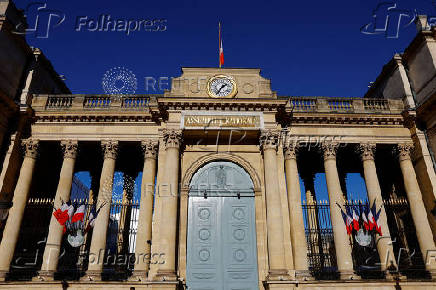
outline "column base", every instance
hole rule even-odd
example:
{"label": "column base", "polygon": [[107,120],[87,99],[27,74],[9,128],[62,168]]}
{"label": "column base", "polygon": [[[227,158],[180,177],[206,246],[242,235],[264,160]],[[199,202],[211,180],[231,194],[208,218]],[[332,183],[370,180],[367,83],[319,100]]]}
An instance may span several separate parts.
{"label": "column base", "polygon": [[96,281],[100,281],[102,280],[101,276],[102,272],[100,271],[86,271],[85,275],[82,277],[81,277],[80,281],[89,282]]}
{"label": "column base", "polygon": [[129,278],[128,280],[132,282],[144,282],[148,280],[147,277],[147,271],[141,271],[135,270]]}
{"label": "column base", "polygon": [[311,274],[309,270],[296,270],[295,273],[295,278],[298,280],[308,281],[312,281],[316,279],[311,275]]}
{"label": "column base", "polygon": [[8,275],[8,271],[0,271],[0,282],[4,282],[6,279]]}
{"label": "column base", "polygon": [[174,282],[178,281],[178,278],[176,272],[172,270],[158,270],[155,277],[155,280],[160,281],[174,281]]}
{"label": "column base", "polygon": [[339,275],[340,280],[359,280],[362,278],[353,271],[341,271],[340,270]]}
{"label": "column base", "polygon": [[293,278],[288,272],[288,270],[284,269],[279,269],[275,270],[269,270],[269,273],[267,279],[269,281],[285,281],[294,280],[295,274]]}
{"label": "column base", "polygon": [[32,278],[32,281],[37,281],[35,282],[42,281],[54,281],[54,276],[55,272],[53,271],[39,271],[37,275],[37,276]]}
{"label": "column base", "polygon": [[428,271],[430,275],[432,280],[436,280],[436,270],[432,270]]}

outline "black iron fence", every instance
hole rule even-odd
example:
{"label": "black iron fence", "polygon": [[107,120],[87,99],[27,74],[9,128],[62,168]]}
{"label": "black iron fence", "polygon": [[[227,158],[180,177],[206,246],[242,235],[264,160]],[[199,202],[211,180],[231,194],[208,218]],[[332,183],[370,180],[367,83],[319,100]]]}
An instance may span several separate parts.
{"label": "black iron fence", "polygon": [[[319,279],[337,279],[337,266],[333,232],[330,214],[330,206],[328,201],[314,201],[309,200],[309,203],[303,202],[302,206],[307,245],[307,252],[310,270],[313,276]],[[383,201],[383,206],[387,215],[391,239],[393,242],[394,253],[398,266],[393,272],[399,271],[400,274],[415,278],[420,277],[427,277],[426,275],[424,263],[416,235],[416,230],[412,219],[408,202],[406,198],[399,197]],[[349,235],[349,242],[352,247],[352,251],[354,270],[364,278],[380,278],[384,275],[380,272],[381,264],[376,245],[378,236],[373,233],[371,235],[371,244],[367,247],[360,246],[353,235]],[[344,210],[348,208],[349,212],[353,212],[353,208],[357,213],[362,206],[368,206],[368,201],[346,201],[343,205]],[[340,225],[345,227],[345,223]]]}
{"label": "black iron fence", "polygon": [[315,278],[320,279],[335,279],[337,274],[337,265],[333,234],[333,230],[331,222],[329,205],[327,201],[310,201],[307,203],[303,201],[303,215],[306,235],[308,259],[309,263],[309,268]]}

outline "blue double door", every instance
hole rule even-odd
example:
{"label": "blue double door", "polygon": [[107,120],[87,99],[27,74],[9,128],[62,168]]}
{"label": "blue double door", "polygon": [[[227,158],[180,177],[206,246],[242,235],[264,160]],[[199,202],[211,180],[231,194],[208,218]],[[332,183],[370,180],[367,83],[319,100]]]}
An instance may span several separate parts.
{"label": "blue double door", "polygon": [[217,196],[213,197],[193,196],[189,197],[188,231],[187,240],[187,285],[189,290],[250,290],[259,289],[258,282],[257,251],[256,241],[254,196],[239,197],[235,196]]}

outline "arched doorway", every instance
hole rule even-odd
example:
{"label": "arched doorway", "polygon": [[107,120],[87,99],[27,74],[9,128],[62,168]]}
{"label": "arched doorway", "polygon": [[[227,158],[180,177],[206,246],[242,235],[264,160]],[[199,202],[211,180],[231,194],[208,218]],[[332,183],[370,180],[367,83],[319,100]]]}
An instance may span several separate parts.
{"label": "arched doorway", "polygon": [[193,175],[190,185],[189,198],[187,248],[187,286],[191,289],[212,289],[216,290],[233,289],[258,289],[258,276],[254,197],[253,183],[249,175],[243,168],[232,162],[218,161],[206,164]]}

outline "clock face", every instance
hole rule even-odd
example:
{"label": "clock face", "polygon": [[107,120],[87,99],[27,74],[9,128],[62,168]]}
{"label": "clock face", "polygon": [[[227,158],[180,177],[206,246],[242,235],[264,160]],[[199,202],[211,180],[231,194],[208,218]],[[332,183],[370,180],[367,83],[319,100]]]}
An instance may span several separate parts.
{"label": "clock face", "polygon": [[209,80],[207,90],[208,88],[208,93],[211,97],[218,98],[231,98],[235,96],[237,91],[236,90],[236,84],[233,79],[227,76],[219,75],[221,76],[217,76],[213,77]]}

